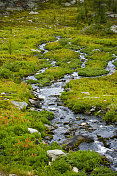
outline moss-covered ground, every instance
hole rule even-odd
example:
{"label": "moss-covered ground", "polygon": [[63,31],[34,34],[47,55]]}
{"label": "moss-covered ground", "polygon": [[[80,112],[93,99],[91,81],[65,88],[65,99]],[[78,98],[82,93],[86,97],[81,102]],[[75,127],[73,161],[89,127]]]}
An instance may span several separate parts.
{"label": "moss-covered ground", "polygon": [[[44,4],[37,10],[38,14],[30,14],[30,11],[12,12],[0,17],[0,170],[7,174],[12,173],[23,176],[34,175],[44,176],[48,175],[52,176],[68,175],[72,176],[79,175],[100,175],[104,173],[115,176],[116,173],[104,166],[105,162],[99,154],[92,152],[79,151],[75,153],[71,153],[67,156],[59,159],[51,164],[53,166],[48,166],[49,159],[48,159],[46,151],[49,149],[61,148],[58,144],[54,143],[50,145],[43,143],[43,137],[45,136],[46,128],[43,124],[50,124],[48,117],[54,115],[50,112],[44,111],[39,112],[28,109],[24,109],[20,110],[11,103],[11,100],[29,103],[29,98],[34,98],[32,93],[30,84],[22,82],[22,78],[29,75],[35,74],[38,69],[47,68],[45,72],[46,73],[36,74],[37,79],[36,83],[42,86],[51,84],[51,81],[56,80],[68,74],[78,71],[80,75],[88,77],[97,76],[107,74],[106,68],[108,61],[113,60],[113,54],[117,54],[117,41],[116,34],[109,30],[109,26],[117,23],[115,17],[112,21],[109,17],[108,22],[101,25],[99,30],[92,25],[90,25],[92,20],[91,18],[85,19],[79,22],[77,17],[82,5],[77,6],[65,7],[47,2]],[[95,106],[95,114],[100,116],[108,122],[113,122],[117,121],[117,70],[113,75],[97,78],[83,78],[79,80],[72,80],[65,86],[71,89],[69,92],[65,92],[61,95],[65,105],[73,109],[74,112],[89,113],[91,108]],[[81,68],[81,62],[78,53],[74,52],[80,48],[82,52],[87,53],[87,59],[86,68]],[[46,43],[45,48],[49,50],[48,53],[43,54],[44,50],[40,50],[38,46],[43,43]],[[40,133],[29,134],[28,128],[32,128],[37,129]],[[78,167],[80,173],[74,173],[72,170],[73,167]],[[52,67],[50,63],[52,60],[56,61],[56,67]],[[60,40],[56,42],[56,36],[61,36]],[[34,142],[37,138],[39,141],[39,146]],[[81,92],[88,92],[88,96],[87,94]],[[117,62],[115,62],[115,66],[117,66]],[[84,27],[89,25],[89,28]]]}

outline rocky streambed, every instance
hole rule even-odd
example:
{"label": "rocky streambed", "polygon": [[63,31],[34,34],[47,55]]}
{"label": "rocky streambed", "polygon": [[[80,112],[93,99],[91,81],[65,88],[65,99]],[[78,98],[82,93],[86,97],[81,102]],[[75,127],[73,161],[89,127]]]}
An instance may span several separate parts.
{"label": "rocky streambed", "polygon": [[[108,160],[111,161],[111,167],[112,169],[117,171],[117,125],[108,125],[100,118],[90,115],[78,114],[74,114],[74,112],[67,107],[64,107],[62,102],[60,98],[61,92],[65,91],[64,90],[64,86],[65,86],[67,82],[69,82],[71,78],[74,79],[80,79],[77,72],[75,72],[70,75],[68,74],[63,77],[65,78],[60,79],[57,81],[52,83],[50,86],[40,87],[35,84],[32,84],[33,91],[36,97],[41,100],[41,106],[36,106],[36,110],[40,111],[43,109],[50,111],[54,113],[54,119],[50,119],[51,123],[51,126],[46,125],[48,127],[50,136],[49,135],[45,137],[45,141],[49,143],[56,141],[57,143],[64,144],[66,145],[66,149],[79,150],[93,150],[107,157]],[[115,55],[115,59],[109,62],[106,69],[110,72],[108,73],[111,74],[115,72],[115,67],[113,64],[114,60],[117,60],[117,58]],[[81,53],[79,49],[80,58],[82,62],[82,67],[85,67],[85,63],[86,61],[85,57],[86,53]],[[45,50],[45,52],[49,52],[45,49],[45,44],[40,45],[40,49]],[[28,80],[32,79],[35,80],[37,79],[33,76],[29,76],[25,79]],[[46,68],[43,69],[38,71],[37,74],[44,72]],[[56,66],[56,62],[54,61],[50,64],[52,64],[54,68]],[[95,107],[91,109],[92,113],[95,109]],[[86,94],[89,92],[84,92],[82,93]],[[58,39],[56,40],[59,40],[59,36]]]}

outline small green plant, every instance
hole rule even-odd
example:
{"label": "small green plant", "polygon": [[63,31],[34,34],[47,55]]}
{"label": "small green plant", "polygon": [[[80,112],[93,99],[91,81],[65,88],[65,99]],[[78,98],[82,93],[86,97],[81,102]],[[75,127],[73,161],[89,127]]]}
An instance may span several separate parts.
{"label": "small green plant", "polygon": [[10,55],[12,54],[13,50],[13,44],[11,39],[9,39],[8,44],[8,51]]}

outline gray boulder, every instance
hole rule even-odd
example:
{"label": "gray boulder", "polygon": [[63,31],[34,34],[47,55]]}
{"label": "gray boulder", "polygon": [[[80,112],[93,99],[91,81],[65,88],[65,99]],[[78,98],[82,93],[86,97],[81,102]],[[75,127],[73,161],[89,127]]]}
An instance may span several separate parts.
{"label": "gray boulder", "polygon": [[39,100],[35,99],[29,99],[29,103],[33,106],[37,108],[41,108],[42,106],[42,104]]}
{"label": "gray boulder", "polygon": [[48,157],[51,158],[52,162],[53,161],[57,158],[63,155],[67,155],[61,150],[57,149],[53,150],[48,150],[47,153]]}
{"label": "gray boulder", "polygon": [[16,107],[20,109],[27,108],[28,104],[26,102],[22,102],[12,101],[10,102],[16,106]]}

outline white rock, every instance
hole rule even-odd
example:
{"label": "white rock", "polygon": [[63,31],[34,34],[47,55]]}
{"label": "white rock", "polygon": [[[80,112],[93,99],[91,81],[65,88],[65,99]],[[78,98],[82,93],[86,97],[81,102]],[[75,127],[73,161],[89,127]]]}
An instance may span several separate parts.
{"label": "white rock", "polygon": [[73,167],[73,171],[77,173],[78,173],[78,168],[77,167]]}
{"label": "white rock", "polygon": [[2,92],[1,95],[6,95],[5,92]]}
{"label": "white rock", "polygon": [[28,128],[28,130],[31,134],[36,132],[39,133],[38,130],[32,128]]}
{"label": "white rock", "polygon": [[80,92],[83,94],[90,95],[90,93],[88,92]]}
{"label": "white rock", "polygon": [[117,33],[117,25],[112,25],[114,26],[110,26],[112,27],[110,28],[113,32]]}
{"label": "white rock", "polygon": [[74,0],[69,3],[74,4],[76,3],[76,0]]}
{"label": "white rock", "polygon": [[54,150],[49,150],[48,149],[47,154],[51,159],[52,157],[52,161],[53,161],[60,156],[65,155],[66,155],[62,150],[56,149]]}
{"label": "white rock", "polygon": [[84,123],[79,124],[82,126],[87,126],[87,123],[84,122]]}
{"label": "white rock", "polygon": [[65,6],[70,6],[71,4],[67,2],[66,1]]}
{"label": "white rock", "polygon": [[34,12],[32,11],[28,14],[38,14],[38,12]]}

